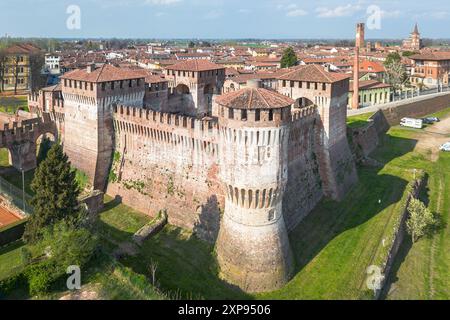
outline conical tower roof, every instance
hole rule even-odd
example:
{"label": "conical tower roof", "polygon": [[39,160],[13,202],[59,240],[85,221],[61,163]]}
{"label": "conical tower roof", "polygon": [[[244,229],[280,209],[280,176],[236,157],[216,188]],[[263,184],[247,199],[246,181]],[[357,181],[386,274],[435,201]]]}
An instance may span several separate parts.
{"label": "conical tower roof", "polygon": [[283,108],[292,105],[295,101],[288,97],[273,91],[261,88],[251,88],[246,88],[220,96],[215,100],[218,104],[226,107],[240,109],[272,109]]}

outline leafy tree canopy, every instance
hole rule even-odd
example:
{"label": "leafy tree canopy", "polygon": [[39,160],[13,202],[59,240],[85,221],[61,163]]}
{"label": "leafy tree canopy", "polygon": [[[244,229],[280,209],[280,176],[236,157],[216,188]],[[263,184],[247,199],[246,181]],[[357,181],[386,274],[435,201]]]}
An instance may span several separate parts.
{"label": "leafy tree canopy", "polygon": [[288,47],[290,48],[285,49],[281,61],[281,67],[284,68],[288,68],[294,66],[298,63],[298,59],[292,47]]}

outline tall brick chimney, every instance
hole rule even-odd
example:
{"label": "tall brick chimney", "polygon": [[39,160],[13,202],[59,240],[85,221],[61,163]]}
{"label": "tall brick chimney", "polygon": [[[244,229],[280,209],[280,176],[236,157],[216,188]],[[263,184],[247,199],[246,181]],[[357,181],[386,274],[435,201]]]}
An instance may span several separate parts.
{"label": "tall brick chimney", "polygon": [[364,23],[358,23],[357,26],[356,34],[355,51],[355,58],[353,72],[354,72],[353,79],[353,90],[352,105],[352,109],[358,109],[359,107],[359,54],[361,49],[364,45]]}

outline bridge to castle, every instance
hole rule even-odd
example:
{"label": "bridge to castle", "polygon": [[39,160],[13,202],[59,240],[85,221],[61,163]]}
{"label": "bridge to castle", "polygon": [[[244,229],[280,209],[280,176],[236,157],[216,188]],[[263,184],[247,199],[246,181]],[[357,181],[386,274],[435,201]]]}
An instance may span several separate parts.
{"label": "bridge to castle", "polygon": [[51,136],[56,140],[58,136],[58,131],[55,122],[51,120],[50,115],[47,112],[40,117],[30,117],[30,114],[24,114],[15,116],[11,116],[4,114],[0,114],[0,148],[8,148],[10,156],[10,163],[15,169],[26,171],[36,168],[37,164],[37,148],[39,141],[42,137]]}

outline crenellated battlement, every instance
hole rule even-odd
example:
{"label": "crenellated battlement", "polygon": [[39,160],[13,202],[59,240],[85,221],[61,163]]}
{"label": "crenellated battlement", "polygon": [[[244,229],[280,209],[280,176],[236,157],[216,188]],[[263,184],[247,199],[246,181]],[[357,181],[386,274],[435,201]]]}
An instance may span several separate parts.
{"label": "crenellated battlement", "polygon": [[53,122],[50,118],[48,114],[43,115],[45,116],[29,119],[24,119],[20,121],[14,121],[10,123],[4,123],[2,128],[0,128],[0,146],[4,147],[8,147],[13,144],[18,144],[24,141],[32,141],[37,138],[43,133],[49,132],[54,133],[53,126]]}
{"label": "crenellated battlement", "polygon": [[315,105],[310,105],[312,106],[305,107],[298,109],[294,109],[292,112],[292,121],[295,122],[299,120],[312,117],[317,115],[317,106]]}
{"label": "crenellated battlement", "polygon": [[131,121],[134,119],[141,119],[159,124],[169,125],[170,126],[187,128],[193,129],[197,129],[201,131],[207,131],[211,130],[218,129],[217,121],[213,120],[201,120],[194,117],[161,112],[135,107],[122,105],[118,105],[118,106],[114,108],[114,114],[116,119],[121,119]]}

